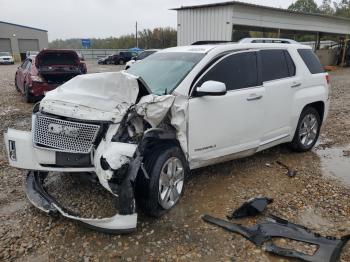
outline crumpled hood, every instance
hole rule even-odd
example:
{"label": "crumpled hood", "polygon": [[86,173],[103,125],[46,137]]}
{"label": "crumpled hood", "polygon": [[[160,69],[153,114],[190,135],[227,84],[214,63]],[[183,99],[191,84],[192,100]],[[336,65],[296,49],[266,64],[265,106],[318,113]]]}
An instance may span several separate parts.
{"label": "crumpled hood", "polygon": [[136,77],[125,72],[110,72],[106,73],[101,73],[82,75],[77,76],[71,80],[60,86],[53,91],[47,92],[40,104],[40,109],[45,112],[63,116],[86,120],[112,121],[116,122],[120,121],[129,107],[136,102],[139,90],[138,81]]}

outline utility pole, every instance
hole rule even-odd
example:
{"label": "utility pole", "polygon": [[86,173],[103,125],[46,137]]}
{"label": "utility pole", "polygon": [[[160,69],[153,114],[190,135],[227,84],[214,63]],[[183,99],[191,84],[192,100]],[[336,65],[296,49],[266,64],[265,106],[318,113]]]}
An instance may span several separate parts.
{"label": "utility pole", "polygon": [[136,30],[135,34],[136,38],[136,47],[138,47],[138,25],[136,20]]}
{"label": "utility pole", "polygon": [[165,29],[161,28],[162,38],[162,47],[163,49],[165,45],[164,34],[164,30]]}

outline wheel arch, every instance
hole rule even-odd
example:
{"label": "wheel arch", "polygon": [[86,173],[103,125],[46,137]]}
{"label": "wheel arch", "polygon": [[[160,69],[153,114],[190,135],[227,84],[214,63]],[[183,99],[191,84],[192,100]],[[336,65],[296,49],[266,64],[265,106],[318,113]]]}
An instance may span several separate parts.
{"label": "wheel arch", "polygon": [[307,107],[311,107],[315,108],[319,115],[321,120],[321,122],[323,122],[325,110],[325,103],[322,101],[318,101],[310,103],[306,105],[305,105],[301,112],[307,108]]}
{"label": "wheel arch", "polygon": [[158,128],[148,130],[145,134],[139,146],[140,150],[141,150],[141,154],[145,156],[149,152],[147,151],[152,150],[155,148],[161,147],[162,148],[175,146],[179,148],[187,161],[187,158],[185,152],[184,152],[178,139],[177,138],[175,130],[166,130]]}

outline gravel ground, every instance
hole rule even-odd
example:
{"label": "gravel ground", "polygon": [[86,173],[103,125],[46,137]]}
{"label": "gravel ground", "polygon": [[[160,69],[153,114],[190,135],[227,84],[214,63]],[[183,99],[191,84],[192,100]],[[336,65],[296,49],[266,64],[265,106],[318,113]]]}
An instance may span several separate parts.
{"label": "gravel ground", "polygon": [[[229,233],[201,221],[201,215],[208,214],[223,218],[247,199],[257,196],[265,196],[275,199],[269,208],[270,213],[280,216],[292,222],[304,225],[323,235],[342,236],[350,233],[350,206],[349,199],[350,175],[345,173],[350,169],[350,91],[350,69],[341,69],[332,73],[332,102],[329,117],[322,130],[320,142],[312,152],[297,154],[282,146],[267,150],[251,157],[193,171],[187,181],[185,194],[177,206],[160,219],[152,219],[140,213],[137,233],[120,236],[110,235],[94,232],[66,219],[49,217],[30,205],[26,199],[23,186],[26,172],[8,166],[3,144],[0,151],[0,261],[177,261],[290,261],[269,255],[240,236]],[[49,190],[64,203],[88,215],[112,215],[114,211],[111,196],[100,186],[84,181],[78,177],[51,173],[48,185]],[[0,141],[4,131],[9,127],[25,130],[29,130],[32,105],[25,103],[23,98],[14,90],[14,74],[17,66],[0,66],[0,114],[1,124]],[[88,72],[116,71],[121,69],[117,66],[100,66],[88,61]],[[283,168],[276,164],[277,159],[298,171],[298,175],[293,178],[287,177]],[[313,249],[303,244],[278,240],[280,244],[309,251]],[[350,261],[350,243],[342,254],[342,261]],[[258,219],[242,219],[240,223],[247,225],[255,223]]]}

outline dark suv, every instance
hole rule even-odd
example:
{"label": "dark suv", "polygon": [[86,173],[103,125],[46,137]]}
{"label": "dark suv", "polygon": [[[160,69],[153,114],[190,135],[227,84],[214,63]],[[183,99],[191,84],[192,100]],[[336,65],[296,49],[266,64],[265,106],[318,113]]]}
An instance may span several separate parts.
{"label": "dark suv", "polygon": [[137,53],[126,51],[122,51],[115,54],[111,57],[111,58],[114,64],[117,64],[122,65],[129,61],[135,56],[137,55]]}
{"label": "dark suv", "polygon": [[109,64],[122,65],[129,61],[134,57],[138,55],[137,53],[128,51],[121,51],[119,52],[114,54],[98,60],[98,64]]}

